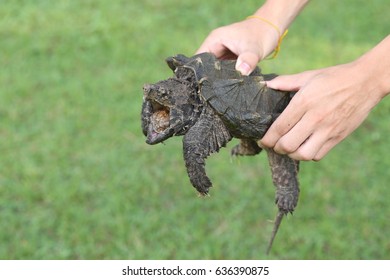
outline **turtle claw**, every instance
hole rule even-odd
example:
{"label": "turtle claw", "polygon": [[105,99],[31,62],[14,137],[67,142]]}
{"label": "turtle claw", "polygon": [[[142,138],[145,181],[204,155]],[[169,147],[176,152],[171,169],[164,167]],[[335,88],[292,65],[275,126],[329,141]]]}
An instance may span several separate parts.
{"label": "turtle claw", "polygon": [[291,194],[283,194],[277,193],[275,201],[280,211],[287,214],[288,213],[292,213],[294,210],[297,204],[298,199]]}

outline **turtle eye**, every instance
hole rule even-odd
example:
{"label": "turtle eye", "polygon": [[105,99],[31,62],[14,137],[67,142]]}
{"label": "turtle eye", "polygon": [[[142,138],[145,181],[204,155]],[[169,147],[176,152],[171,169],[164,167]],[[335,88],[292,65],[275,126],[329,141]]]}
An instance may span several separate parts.
{"label": "turtle eye", "polygon": [[143,87],[144,95],[149,95],[151,92],[152,91],[154,90],[154,85],[149,84],[145,84]]}

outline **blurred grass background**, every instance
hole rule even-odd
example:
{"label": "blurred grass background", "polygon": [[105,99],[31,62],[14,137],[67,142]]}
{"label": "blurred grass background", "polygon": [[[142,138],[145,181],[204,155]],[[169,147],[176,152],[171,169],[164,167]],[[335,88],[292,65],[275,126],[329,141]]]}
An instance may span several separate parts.
{"label": "blurred grass background", "polygon": [[[209,32],[216,27],[238,21],[251,14],[261,5],[262,1],[229,2],[225,1],[129,0],[1,0],[0,9],[0,259],[325,259],[390,259],[390,249],[389,123],[390,99],[386,99],[373,111],[363,125],[319,163],[309,162],[301,164],[301,198],[295,213],[282,223],[270,257],[264,254],[271,231],[276,208],[273,202],[274,192],[265,155],[231,161],[229,150],[236,142],[209,158],[206,168],[214,184],[210,198],[198,198],[187,177],[182,157],[180,138],[171,139],[163,145],[146,146],[140,127],[140,114],[143,84],[167,78],[171,73],[164,61],[165,57],[178,53],[192,55]],[[263,72],[292,73],[351,61],[370,49],[390,32],[390,6],[387,0],[312,1],[291,27],[278,59],[261,62]]]}

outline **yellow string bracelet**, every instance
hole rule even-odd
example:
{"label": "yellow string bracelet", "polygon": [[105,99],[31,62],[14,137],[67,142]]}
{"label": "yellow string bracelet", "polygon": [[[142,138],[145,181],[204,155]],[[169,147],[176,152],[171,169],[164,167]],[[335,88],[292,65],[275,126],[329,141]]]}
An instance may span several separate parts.
{"label": "yellow string bracelet", "polygon": [[255,15],[250,15],[252,16],[248,16],[247,19],[257,19],[268,24],[274,28],[278,33],[279,37],[277,46],[276,47],[273,52],[272,56],[268,59],[273,59],[277,57],[280,50],[282,41],[287,34],[288,33],[288,29],[287,28],[283,34],[282,34],[280,30],[277,25],[276,25],[270,21],[262,17]]}

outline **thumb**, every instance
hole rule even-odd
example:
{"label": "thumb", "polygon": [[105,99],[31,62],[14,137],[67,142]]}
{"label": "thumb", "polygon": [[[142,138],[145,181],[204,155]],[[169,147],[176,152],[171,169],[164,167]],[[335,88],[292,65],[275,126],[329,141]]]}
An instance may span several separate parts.
{"label": "thumb", "polygon": [[255,68],[260,59],[259,55],[255,53],[251,52],[245,52],[241,54],[240,54],[237,59],[236,66],[235,66],[237,71],[241,72],[242,75],[249,75]]}

